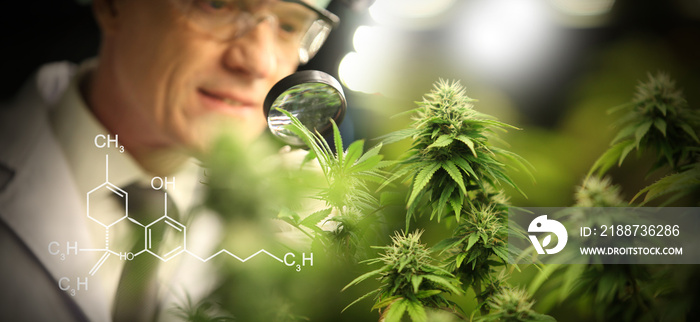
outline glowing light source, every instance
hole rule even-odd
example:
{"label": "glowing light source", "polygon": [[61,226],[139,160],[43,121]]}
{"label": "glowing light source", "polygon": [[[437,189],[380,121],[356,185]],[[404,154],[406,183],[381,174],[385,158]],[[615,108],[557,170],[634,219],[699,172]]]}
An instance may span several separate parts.
{"label": "glowing light source", "polygon": [[370,15],[376,22],[384,25],[397,26],[412,29],[424,28],[432,26],[441,22],[441,16],[448,11],[458,1],[454,0],[376,0],[369,10]]}
{"label": "glowing light source", "polygon": [[514,76],[521,70],[530,68],[533,64],[545,57],[553,42],[553,31],[547,6],[542,1],[532,0],[476,0],[467,6],[459,27],[455,34],[456,38],[454,42],[461,46],[460,52],[471,64],[474,68],[486,75],[506,77]]}
{"label": "glowing light source", "polygon": [[340,79],[350,90],[368,93],[377,93],[381,92],[382,83],[381,79],[384,79],[387,68],[390,68],[391,61],[396,59],[397,55],[402,55],[405,45],[405,40],[401,32],[384,27],[378,26],[359,26],[356,30],[353,36],[353,45],[356,51],[347,54],[341,61],[339,67],[339,73]]}
{"label": "glowing light source", "polygon": [[382,46],[381,40],[381,36],[376,33],[380,32],[379,28],[375,27],[365,26],[359,26],[356,30],[353,36],[353,46],[356,52],[361,52],[368,53],[372,51],[376,51],[378,46]]}

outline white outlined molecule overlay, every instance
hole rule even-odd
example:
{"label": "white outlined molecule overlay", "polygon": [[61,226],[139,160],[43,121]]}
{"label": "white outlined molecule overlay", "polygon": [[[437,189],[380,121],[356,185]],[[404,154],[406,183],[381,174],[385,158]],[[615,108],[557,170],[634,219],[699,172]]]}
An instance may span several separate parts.
{"label": "white outlined molecule overlay", "polygon": [[[121,260],[130,261],[139,256],[149,255],[166,262],[182,254],[186,254],[204,263],[220,255],[224,254],[234,258],[243,264],[259,255],[265,255],[289,267],[293,267],[298,272],[305,266],[313,266],[313,253],[302,253],[300,265],[295,259],[297,254],[289,252],[280,257],[273,254],[265,249],[261,249],[245,258],[239,256],[226,249],[222,249],[207,257],[203,257],[190,251],[187,246],[187,227],[168,215],[168,193],[163,191],[163,215],[147,223],[141,222],[129,214],[129,193],[109,181],[109,155],[105,154],[105,182],[99,185],[87,193],[87,202],[86,207],[87,217],[105,229],[104,248],[81,248],[76,244],[67,243],[67,252],[91,252],[104,253],[88,272],[89,276],[94,276],[111,256],[116,256]],[[120,250],[110,246],[110,230],[114,225],[123,221],[127,224],[136,226],[143,231],[144,242],[142,248],[135,248],[130,251]],[[107,216],[100,212],[96,205],[105,194],[118,202],[123,214]],[[170,185],[174,188],[175,182],[174,178],[166,178],[154,177],[151,181],[151,186],[154,190],[166,190],[165,186]],[[65,254],[58,251],[61,243],[53,240],[48,248],[51,255],[61,255],[61,260],[65,260]],[[70,289],[65,285],[70,279],[64,277],[59,280],[58,287],[62,290],[68,292],[71,296],[76,296],[76,288]],[[98,135],[98,137],[107,138],[107,142],[118,144],[118,135],[111,139],[109,135]],[[84,277],[83,287],[87,291],[88,277]],[[168,235],[168,242],[163,242],[162,236]],[[82,279],[78,277],[79,284]],[[123,154],[123,148],[119,151]],[[96,144],[101,149],[104,145],[100,146]]]}

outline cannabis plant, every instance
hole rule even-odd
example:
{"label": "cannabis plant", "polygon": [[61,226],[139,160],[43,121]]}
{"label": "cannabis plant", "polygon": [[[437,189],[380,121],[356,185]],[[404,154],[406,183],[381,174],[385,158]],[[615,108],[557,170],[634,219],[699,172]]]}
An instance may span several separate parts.
{"label": "cannabis plant", "polygon": [[[620,188],[612,183],[611,178],[599,178],[616,164],[620,166],[632,150],[637,150],[638,154],[647,153],[656,157],[650,171],[667,171],[671,174],[644,188],[631,199],[630,204],[646,193],[641,205],[663,196],[667,197],[665,205],[700,189],[700,141],[697,134],[700,129],[700,109],[691,108],[668,75],[659,73],[638,84],[632,102],[610,110],[611,113],[624,112],[615,124],[620,128],[611,145],[593,165],[587,178],[576,193],[576,207],[617,207],[627,205],[620,193]],[[561,281],[559,289],[563,296],[586,302],[601,309],[596,311],[596,317],[601,320],[655,320],[680,318],[679,312],[687,310],[684,303],[688,302],[689,294],[675,294],[668,288],[669,268],[662,265],[612,265],[592,264],[583,266],[569,265],[556,281]],[[578,217],[581,226],[596,226],[595,218]],[[559,266],[550,266],[543,269],[543,274],[550,275]],[[677,268],[673,271],[683,273],[684,269]]]}
{"label": "cannabis plant", "polygon": [[615,164],[620,165],[632,150],[640,151],[645,148],[657,156],[652,170],[667,166],[674,171],[683,171],[687,165],[698,162],[700,140],[696,134],[700,126],[700,114],[697,109],[690,108],[681,91],[676,88],[674,83],[666,73],[659,73],[654,76],[649,73],[647,82],[640,82],[631,102],[612,109],[608,112],[613,113],[619,112],[624,113],[616,123],[620,129],[611,144],[611,148],[607,151],[596,161],[591,170],[603,174]]}
{"label": "cannabis plant", "polygon": [[[475,207],[469,192],[479,191],[505,183],[519,190],[506,173],[506,167],[526,168],[526,162],[516,154],[489,144],[489,138],[494,138],[496,130],[517,129],[510,125],[500,122],[485,114],[475,111],[473,104],[476,100],[468,97],[459,82],[440,80],[434,86],[434,90],[426,94],[416,109],[410,111],[413,116],[411,127],[388,136],[385,142],[392,142],[411,138],[413,143],[405,158],[400,162],[402,167],[395,173],[395,177],[401,177],[407,174],[411,182],[410,193],[408,200],[409,211],[406,220],[407,228],[421,198],[427,197],[431,213],[430,218],[439,220],[449,213],[453,213],[457,221],[461,219],[463,206]],[[506,164],[501,162],[510,161]]]}
{"label": "cannabis plant", "polygon": [[350,306],[367,297],[375,295],[376,303],[372,308],[382,310],[382,320],[387,322],[400,321],[406,311],[413,321],[427,321],[426,308],[442,309],[457,313],[457,305],[446,298],[447,294],[461,294],[459,281],[443,267],[435,264],[426,245],[420,243],[421,231],[409,234],[398,233],[392,238],[393,242],[392,246],[380,247],[384,252],[380,257],[364,261],[369,265],[378,264],[384,264],[381,268],[371,271],[360,276],[348,284],[344,289],[375,276],[382,283],[381,287],[359,298],[349,305]]}
{"label": "cannabis plant", "polygon": [[659,73],[653,77],[650,73],[646,82],[639,82],[632,102],[611,110],[611,112],[621,111],[625,112],[617,123],[620,128],[609,149],[595,162],[589,174],[596,171],[601,175],[617,163],[619,167],[633,148],[640,152],[646,151],[657,155],[654,165],[650,171],[666,168],[673,173],[646,187],[634,196],[633,201],[646,194],[642,204],[665,195],[671,195],[666,203],[672,202],[683,196],[700,188],[700,140],[697,134],[700,129],[700,109],[691,107],[677,88],[674,81],[665,73]]}
{"label": "cannabis plant", "polygon": [[[557,290],[560,294],[560,298],[574,298],[578,301],[590,303],[600,309],[595,311],[597,320],[639,320],[654,313],[653,308],[654,288],[652,287],[653,275],[648,265],[613,265],[594,263],[586,265],[580,265],[550,266],[554,269],[563,268],[562,274],[553,280],[563,279]],[[575,208],[593,207],[622,207],[627,204],[621,195],[621,190],[619,186],[612,184],[610,177],[602,178],[592,176],[584,181],[576,190],[575,197],[576,201]],[[607,216],[601,218],[590,211],[582,211],[577,213],[574,208],[570,220],[582,227],[596,227],[605,223],[600,220],[608,220]]]}
{"label": "cannabis plant", "polygon": [[496,277],[495,267],[504,266],[508,258],[509,251],[507,245],[508,230],[507,224],[503,219],[503,214],[499,213],[494,206],[487,204],[466,213],[465,217],[459,224],[451,237],[440,242],[435,248],[450,255],[445,261],[449,270],[459,277],[460,281],[465,285],[472,286],[482,314],[488,313],[489,309],[486,302],[493,294],[501,288],[502,280]]}
{"label": "cannabis plant", "polygon": [[621,189],[618,185],[613,185],[610,177],[601,178],[597,176],[588,177],[576,190],[575,195],[576,207],[620,207],[626,205],[621,195]]}
{"label": "cannabis plant", "polygon": [[[409,209],[415,208],[416,200],[424,194],[428,194],[426,211],[431,211],[431,220],[435,215],[439,221],[443,214],[452,211],[458,224],[451,237],[440,242],[436,248],[449,255],[445,260],[450,271],[461,279],[464,288],[471,287],[476,295],[482,315],[489,311],[485,301],[498,289],[499,281],[493,277],[495,267],[505,265],[508,256],[507,241],[507,212],[506,199],[501,191],[496,190],[496,186],[504,182],[520,191],[506,173],[506,168],[524,169],[528,174],[527,162],[514,153],[494,146],[489,140],[495,138],[496,131],[514,127],[498,121],[487,115],[475,112],[473,102],[477,101],[467,96],[463,87],[457,82],[449,83],[440,79],[430,93],[426,94],[415,110],[411,127],[403,136],[410,134],[414,142],[407,156],[402,162],[407,173],[418,173],[412,178],[411,195],[408,201]],[[409,211],[407,226],[410,219]]]}
{"label": "cannabis plant", "polygon": [[[333,246],[341,249],[345,255],[355,258],[364,246],[364,231],[359,227],[364,226],[367,221],[377,220],[370,215],[375,213],[379,202],[370,192],[369,182],[381,183],[385,181],[385,174],[379,169],[386,164],[382,162],[383,156],[379,154],[382,145],[380,144],[364,152],[364,140],[354,141],[343,153],[343,142],[337,126],[332,120],[335,153],[320,133],[313,133],[302,124],[297,118],[287,111],[278,110],[286,115],[293,121],[287,128],[301,138],[310,149],[304,161],[317,159],[327,184],[311,196],[325,203],[325,208],[314,213],[303,219],[295,213],[291,212],[281,214],[280,218],[305,232],[316,241],[323,243],[327,247]],[[320,229],[317,225],[326,219],[337,223],[337,227],[329,233]],[[312,234],[306,230],[311,230]]]}
{"label": "cannabis plant", "polygon": [[[410,185],[407,198],[406,228],[415,217],[430,214],[430,219],[446,223],[448,229],[453,229],[452,236],[441,241],[433,248],[438,254],[436,258],[451,276],[460,281],[461,295],[472,287],[476,296],[479,312],[485,316],[490,312],[490,305],[486,302],[506,285],[502,270],[510,254],[507,245],[508,228],[507,223],[508,205],[504,193],[500,189],[504,183],[522,193],[506,173],[508,169],[523,170],[529,173],[528,163],[516,154],[493,145],[490,141],[497,139],[496,132],[516,128],[476,111],[473,104],[477,101],[467,96],[464,89],[459,83],[439,80],[431,92],[427,93],[416,109],[409,111],[413,118],[410,128],[393,133],[385,138],[384,143],[390,143],[405,139],[412,139],[411,148],[397,164],[391,180],[402,178]],[[348,285],[353,285],[372,276],[379,275],[385,286],[355,301],[354,303],[374,293],[380,294],[375,300],[375,308],[384,307],[387,303],[384,299],[397,299],[415,295],[419,288],[400,290],[393,286],[412,281],[414,277],[412,271],[390,270],[393,264],[388,254],[371,262],[385,261],[384,268],[362,275]],[[435,302],[415,301],[411,303],[435,309]],[[421,320],[411,314],[413,321]]]}
{"label": "cannabis plant", "polygon": [[491,321],[522,322],[543,322],[556,321],[551,316],[545,315],[535,312],[532,308],[534,301],[530,300],[526,291],[522,289],[507,287],[501,289],[499,292],[489,299],[488,304],[492,309],[490,314],[480,317],[477,321]]}

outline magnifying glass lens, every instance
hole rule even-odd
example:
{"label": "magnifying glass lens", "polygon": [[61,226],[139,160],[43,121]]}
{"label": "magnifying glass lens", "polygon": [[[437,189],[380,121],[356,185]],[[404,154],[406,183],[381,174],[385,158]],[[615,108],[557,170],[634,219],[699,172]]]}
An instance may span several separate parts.
{"label": "magnifying glass lens", "polygon": [[313,132],[317,131],[324,136],[332,132],[332,119],[339,125],[342,120],[346,106],[345,98],[339,83],[329,75],[318,71],[303,71],[292,75],[284,79],[274,86],[268,95],[264,107],[270,131],[277,137],[286,143],[292,145],[304,145],[303,141],[284,126],[291,124],[291,119],[277,109],[281,109],[288,112],[298,119],[306,127]]}

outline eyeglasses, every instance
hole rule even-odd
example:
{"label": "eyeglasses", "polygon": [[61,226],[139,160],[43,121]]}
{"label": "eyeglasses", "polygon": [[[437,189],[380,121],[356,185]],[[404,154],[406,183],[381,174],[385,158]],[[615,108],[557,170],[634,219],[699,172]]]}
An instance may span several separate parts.
{"label": "eyeglasses", "polygon": [[327,38],[332,29],[339,23],[339,18],[327,10],[316,8],[300,0],[174,0],[185,15],[199,29],[211,36],[223,41],[228,41],[244,36],[259,24],[269,20],[274,22],[276,42],[280,49],[291,54],[297,54],[300,63],[305,64],[316,54]]}

